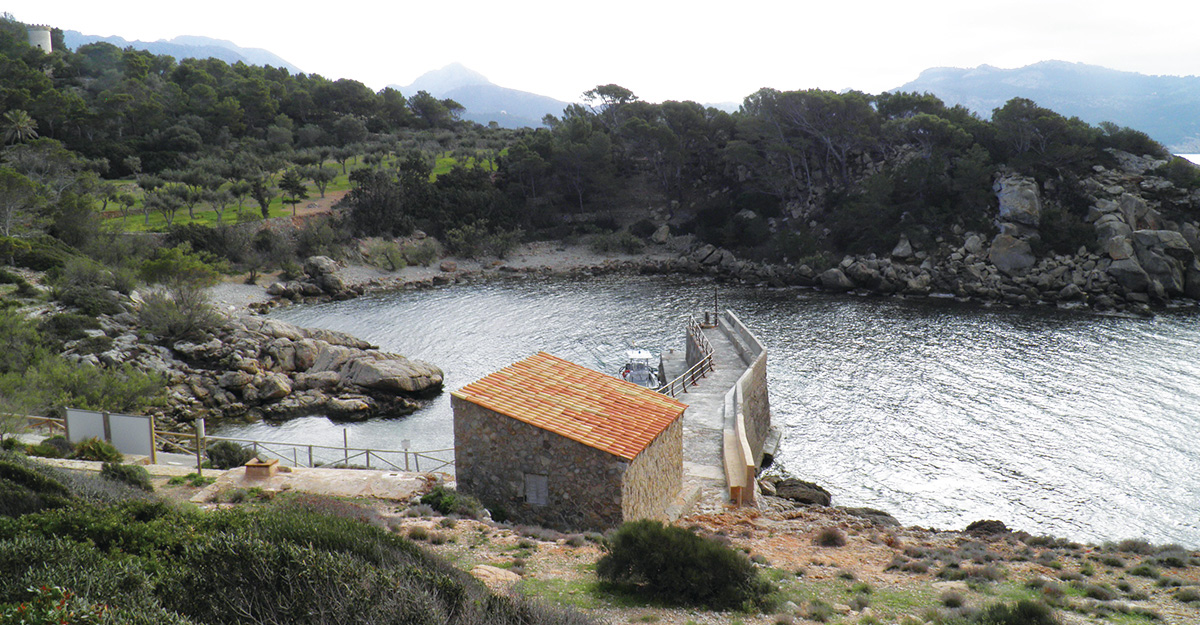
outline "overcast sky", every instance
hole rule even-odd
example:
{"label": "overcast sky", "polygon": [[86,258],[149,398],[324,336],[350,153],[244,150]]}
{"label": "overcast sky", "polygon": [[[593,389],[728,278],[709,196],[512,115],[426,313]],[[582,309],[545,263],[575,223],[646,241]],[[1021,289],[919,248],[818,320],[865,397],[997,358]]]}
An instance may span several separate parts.
{"label": "overcast sky", "polygon": [[962,0],[897,0],[689,2],[650,0],[563,1],[489,0],[360,2],[356,0],[270,2],[263,0],[176,2],[132,0],[11,0],[0,4],[18,20],[99,35],[151,41],[183,35],[209,36],[273,52],[303,70],[332,78],[354,78],[377,90],[389,84],[406,85],[425,72],[457,61],[481,73],[497,84],[571,101],[596,84],[619,83],[645,100],[688,99],[703,102],[739,101],[761,87],[847,89],[878,93],[914,80],[923,69],[940,66],[971,67],[986,64],[1009,69],[1052,58],[1150,74],[1200,75],[1200,3],[1195,0],[1090,1],[1012,0],[1003,3]]}

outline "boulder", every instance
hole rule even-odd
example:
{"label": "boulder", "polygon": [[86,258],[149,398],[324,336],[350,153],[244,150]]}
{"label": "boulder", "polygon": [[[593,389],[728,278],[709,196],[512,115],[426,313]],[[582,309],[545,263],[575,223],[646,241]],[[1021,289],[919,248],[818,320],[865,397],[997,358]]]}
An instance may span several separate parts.
{"label": "boulder", "polygon": [[670,228],[668,224],[660,225],[651,236],[651,240],[655,243],[660,244],[664,244],[670,239]]}
{"label": "boulder", "polygon": [[342,380],[341,375],[333,371],[318,371],[316,372],[306,372],[296,375],[294,387],[299,390],[315,389],[320,390],[329,390],[335,388],[340,385]]}
{"label": "boulder", "polygon": [[1129,292],[1144,292],[1149,285],[1149,277],[1146,272],[1134,258],[1119,260],[1114,260],[1107,270],[1108,274],[1113,277],[1122,288]]}
{"label": "boulder", "polygon": [[710,244],[705,244],[697,249],[691,254],[690,258],[699,263],[703,263],[711,255],[716,251],[716,247]]}
{"label": "boulder", "polygon": [[1125,236],[1127,237],[1132,235],[1132,229],[1122,218],[1118,213],[1109,213],[1100,218],[1094,225],[1098,240],[1103,242],[1117,236]]}
{"label": "boulder", "polygon": [[1118,200],[1119,212],[1123,216],[1125,223],[1136,229],[1140,221],[1144,221],[1149,208],[1144,200],[1139,196],[1124,192]]}
{"label": "boulder", "polygon": [[877,525],[893,527],[897,527],[901,525],[899,521],[886,512],[871,508],[865,507],[841,507],[840,509],[853,516],[867,520]]}
{"label": "boulder", "polygon": [[1066,301],[1070,301],[1082,299],[1084,295],[1082,288],[1075,283],[1071,283],[1062,288],[1058,293],[1058,299]]}
{"label": "boulder", "polygon": [[1021,224],[1036,227],[1040,221],[1042,208],[1039,191],[1036,183],[1033,179],[1019,176],[1006,176],[997,181],[994,187],[999,200],[999,221]]}
{"label": "boulder", "polygon": [[337,268],[337,262],[326,256],[313,256],[306,259],[303,267],[305,274],[315,279],[335,272]]}
{"label": "boulder", "polygon": [[488,565],[477,565],[471,569],[470,574],[480,581],[489,589],[494,592],[501,593],[507,593],[522,578],[518,574],[508,570]]}
{"label": "boulder", "polygon": [[890,254],[893,258],[906,259],[913,256],[913,250],[909,241],[906,235],[901,235],[899,241]]}
{"label": "boulder", "polygon": [[344,380],[352,384],[365,388],[393,393],[418,393],[441,388],[443,381],[443,373],[439,368],[419,360],[411,360],[400,355],[375,352],[367,352],[350,360],[341,372]]}
{"label": "boulder", "polygon": [[243,371],[234,370],[225,372],[220,375],[217,380],[217,384],[222,388],[229,389],[239,389],[249,384],[253,381],[253,376]]}
{"label": "boulder", "polygon": [[989,250],[989,261],[1001,271],[1007,274],[1012,275],[1023,272],[1034,265],[1036,261],[1028,242],[1006,234],[1000,234],[995,237]]}
{"label": "boulder", "polygon": [[325,402],[324,409],[330,418],[345,420],[360,420],[370,415],[377,405],[370,397],[358,395],[331,398]]}
{"label": "boulder", "polygon": [[1122,260],[1130,258],[1134,256],[1134,252],[1133,247],[1128,237],[1124,235],[1118,235],[1108,239],[1105,245],[1105,251],[1112,260]]}
{"label": "boulder", "polygon": [[1193,260],[1186,269],[1185,276],[1185,295],[1192,299],[1200,300],[1200,260]]}
{"label": "boulder", "polygon": [[967,237],[964,243],[963,248],[967,253],[978,256],[983,254],[984,250],[983,238],[976,234],[972,234]]}
{"label": "boulder", "polygon": [[1179,232],[1172,230],[1138,230],[1133,232],[1134,243],[1140,247],[1160,249],[1166,254],[1181,261],[1189,261],[1196,255],[1184,236]]}
{"label": "boulder", "polygon": [[827,289],[835,291],[847,291],[853,289],[854,285],[841,269],[835,268],[831,268],[820,274],[818,279],[821,286]]}
{"label": "boulder", "polygon": [[775,482],[776,496],[795,501],[802,504],[828,506],[830,505],[832,498],[829,492],[817,484],[793,478],[788,478]]}
{"label": "boulder", "polygon": [[263,377],[255,386],[257,391],[257,395],[259,400],[264,402],[277,400],[286,396],[292,392],[292,385],[290,379],[285,375],[279,373],[267,372]]}
{"label": "boulder", "polygon": [[448,273],[452,273],[458,271],[458,266],[456,262],[451,260],[445,260],[440,263],[439,267],[440,271]]}

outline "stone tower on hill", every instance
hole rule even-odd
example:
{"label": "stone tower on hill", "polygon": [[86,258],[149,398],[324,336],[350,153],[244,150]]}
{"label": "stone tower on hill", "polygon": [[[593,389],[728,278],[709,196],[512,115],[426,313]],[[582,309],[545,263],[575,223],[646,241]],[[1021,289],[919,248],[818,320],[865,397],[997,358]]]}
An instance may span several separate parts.
{"label": "stone tower on hill", "polygon": [[39,48],[44,52],[48,54],[52,52],[52,48],[51,27],[44,25],[30,25],[28,28],[29,45]]}

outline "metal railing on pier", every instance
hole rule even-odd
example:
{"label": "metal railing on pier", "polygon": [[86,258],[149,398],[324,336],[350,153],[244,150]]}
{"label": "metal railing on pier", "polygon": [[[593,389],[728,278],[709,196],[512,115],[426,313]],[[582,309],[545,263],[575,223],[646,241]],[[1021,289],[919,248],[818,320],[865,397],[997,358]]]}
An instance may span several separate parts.
{"label": "metal railing on pier", "polygon": [[710,371],[715,370],[713,352],[713,348],[702,330],[702,326],[695,317],[690,317],[686,328],[688,340],[692,342],[702,356],[697,362],[681,375],[655,389],[659,393],[674,397],[687,392],[688,386],[694,385]]}

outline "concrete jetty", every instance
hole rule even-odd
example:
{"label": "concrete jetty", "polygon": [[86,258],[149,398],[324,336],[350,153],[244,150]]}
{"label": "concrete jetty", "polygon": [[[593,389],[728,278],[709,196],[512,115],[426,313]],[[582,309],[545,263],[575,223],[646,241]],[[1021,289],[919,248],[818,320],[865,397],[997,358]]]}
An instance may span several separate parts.
{"label": "concrete jetty", "polygon": [[[759,466],[770,427],[770,411],[767,396],[766,349],[730,310],[719,315],[711,314],[705,323],[698,321],[688,325],[688,349],[667,351],[662,357],[663,379],[674,380],[685,377],[684,384],[675,384],[669,393],[689,406],[684,414],[683,489],[668,511],[670,517],[677,518],[700,508],[718,507],[728,503],[749,504],[754,501],[755,486],[754,473]],[[691,374],[706,355],[711,356],[711,369],[698,376]]]}

